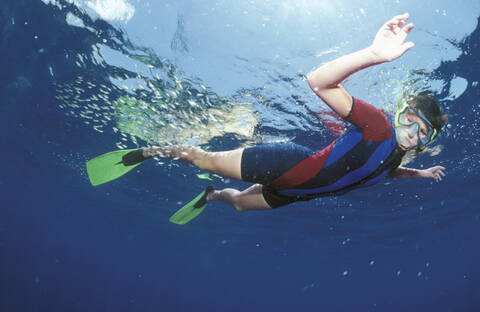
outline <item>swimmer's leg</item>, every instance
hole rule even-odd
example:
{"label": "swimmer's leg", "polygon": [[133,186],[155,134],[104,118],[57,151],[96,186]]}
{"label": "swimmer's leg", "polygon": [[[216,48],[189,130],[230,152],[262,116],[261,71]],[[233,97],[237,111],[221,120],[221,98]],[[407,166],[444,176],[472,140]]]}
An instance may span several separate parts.
{"label": "swimmer's leg", "polygon": [[237,211],[260,210],[272,209],[265,200],[262,193],[262,184],[255,184],[250,187],[242,191],[239,191],[235,189],[228,188],[221,190],[217,190],[210,194],[207,198],[208,201],[220,201],[229,204],[234,207]]}
{"label": "swimmer's leg", "polygon": [[[185,147],[181,146],[161,147],[153,146],[144,150],[144,156],[155,156],[168,157],[191,163],[200,169],[205,170],[227,177],[242,180],[241,173],[241,161],[244,148],[229,151],[217,152],[207,152],[197,147]],[[262,184],[255,184],[250,187],[242,191],[231,188],[216,190],[207,196],[207,201],[220,201],[228,204],[234,207],[237,211],[258,210],[272,209],[265,200],[262,193]]]}
{"label": "swimmer's leg", "polygon": [[215,152],[208,152],[196,147],[173,146],[165,147],[152,146],[144,150],[144,156],[153,156],[168,157],[180,160],[194,165],[200,169],[209,171],[223,176],[241,180],[241,161],[244,148],[229,151]]}

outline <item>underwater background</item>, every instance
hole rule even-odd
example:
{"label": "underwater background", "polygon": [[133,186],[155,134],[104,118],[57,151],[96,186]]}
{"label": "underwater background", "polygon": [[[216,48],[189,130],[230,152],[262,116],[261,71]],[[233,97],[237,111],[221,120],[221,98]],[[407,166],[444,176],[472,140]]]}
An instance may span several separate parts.
{"label": "underwater background", "polygon": [[[262,1],[2,0],[0,15],[0,311],[267,311],[480,311],[479,188],[480,179],[480,74],[480,3],[476,1],[346,1],[266,0]],[[166,159],[149,160],[122,178],[97,187],[91,186],[84,167],[87,160],[109,151],[150,145],[189,144],[212,150],[223,150],[263,143],[290,141],[318,149],[335,139],[317,114],[329,110],[310,90],[304,76],[321,63],[368,46],[381,25],[396,14],[407,12],[416,26],[408,38],[417,45],[396,61],[367,69],[350,77],[344,84],[352,95],[392,113],[395,101],[406,93],[429,88],[437,94],[443,111],[451,118],[430,152],[419,156],[407,165],[422,169],[435,165],[445,166],[447,175],[440,184],[429,180],[391,180],[338,197],[297,203],[272,211],[240,213],[222,203],[210,203],[201,215],[182,227],[167,221],[172,214],[208,186],[246,188],[250,184],[214,176],[212,181],[200,178],[201,171],[189,165]]]}

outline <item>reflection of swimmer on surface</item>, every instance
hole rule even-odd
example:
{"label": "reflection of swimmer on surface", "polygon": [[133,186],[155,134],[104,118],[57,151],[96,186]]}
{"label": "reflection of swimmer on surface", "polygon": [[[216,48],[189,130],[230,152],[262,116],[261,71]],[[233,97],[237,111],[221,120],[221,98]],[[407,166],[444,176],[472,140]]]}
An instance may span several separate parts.
{"label": "reflection of swimmer on surface", "polygon": [[[197,113],[189,109],[182,108],[174,101],[169,102],[168,97],[164,95],[164,99],[150,103],[130,97],[123,96],[113,102],[115,118],[118,129],[114,128],[114,132],[120,130],[121,133],[129,134],[133,138],[139,138],[147,142],[155,142],[159,144],[176,144],[180,143],[193,146],[203,144],[208,144],[211,137],[221,137],[227,134],[234,134],[239,140],[252,141],[254,130],[258,123],[258,117],[251,102],[230,102],[209,108],[201,107],[206,104],[203,100],[198,103],[192,100],[187,101],[191,106],[196,108]],[[122,143],[118,148],[126,148]]]}
{"label": "reflection of swimmer on surface", "polygon": [[[326,147],[315,150],[292,143],[263,145],[220,152],[208,152],[196,147],[171,146],[167,147],[154,146],[132,152],[122,161],[126,167],[128,163],[135,164],[153,156],[168,157],[191,163],[199,168],[227,177],[254,183],[252,186],[242,191],[230,188],[219,190],[208,188],[193,201],[185,206],[185,213],[199,213],[196,207],[203,208],[208,201],[221,201],[231,205],[239,211],[271,209],[298,201],[304,201],[319,197],[341,195],[355,189],[375,184],[385,177],[402,178],[431,178],[438,182],[443,179],[445,167],[437,166],[422,170],[401,167],[402,159],[408,151],[425,149],[428,144],[436,138],[447,118],[441,112],[435,99],[428,92],[423,92],[399,104],[394,118],[388,117],[384,112],[357,98],[352,97],[340,83],[348,77],[358,71],[368,67],[395,60],[415,45],[405,41],[414,24],[405,25],[409,14],[396,16],[384,24],[377,33],[372,45],[362,50],[341,57],[319,67],[308,75],[308,82],[312,90],[339,116],[354,126]],[[340,135],[343,130],[327,125]]]}
{"label": "reflection of swimmer on surface", "polygon": [[179,142],[185,142],[192,145],[207,144],[210,138],[223,136],[228,133],[234,134],[240,138],[250,138],[253,136],[255,127],[258,121],[251,103],[236,103],[232,106],[227,108],[209,108],[206,112],[210,117],[206,125],[200,120],[193,120],[190,127],[185,128],[181,131],[173,131],[170,133],[162,129],[158,135],[162,137],[163,142],[166,136],[171,136],[170,142],[174,141]]}

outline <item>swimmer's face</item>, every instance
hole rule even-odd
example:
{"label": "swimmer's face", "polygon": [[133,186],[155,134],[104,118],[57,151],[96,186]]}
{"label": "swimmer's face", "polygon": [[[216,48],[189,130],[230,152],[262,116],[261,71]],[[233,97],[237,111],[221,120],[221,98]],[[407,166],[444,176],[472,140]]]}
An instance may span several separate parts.
{"label": "swimmer's face", "polygon": [[404,118],[404,123],[400,127],[396,127],[395,131],[397,142],[401,149],[407,151],[419,147],[419,142],[426,140],[429,132],[429,128],[422,118],[420,117],[412,111],[408,111]]}

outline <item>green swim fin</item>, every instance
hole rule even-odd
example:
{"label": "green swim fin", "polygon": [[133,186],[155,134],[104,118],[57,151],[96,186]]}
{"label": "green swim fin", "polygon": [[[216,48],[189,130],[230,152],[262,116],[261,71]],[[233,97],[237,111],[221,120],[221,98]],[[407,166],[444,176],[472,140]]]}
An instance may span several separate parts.
{"label": "green swim fin", "polygon": [[191,201],[176,212],[169,220],[173,223],[181,225],[185,224],[200,214],[204,209],[207,203],[206,196],[215,190],[213,186],[208,186],[206,189]]}
{"label": "green swim fin", "polygon": [[126,150],[120,150],[107,153],[90,160],[86,163],[87,171],[91,184],[95,186],[111,181],[125,174],[137,166],[150,157],[145,158],[142,154],[142,149],[128,149]]}

